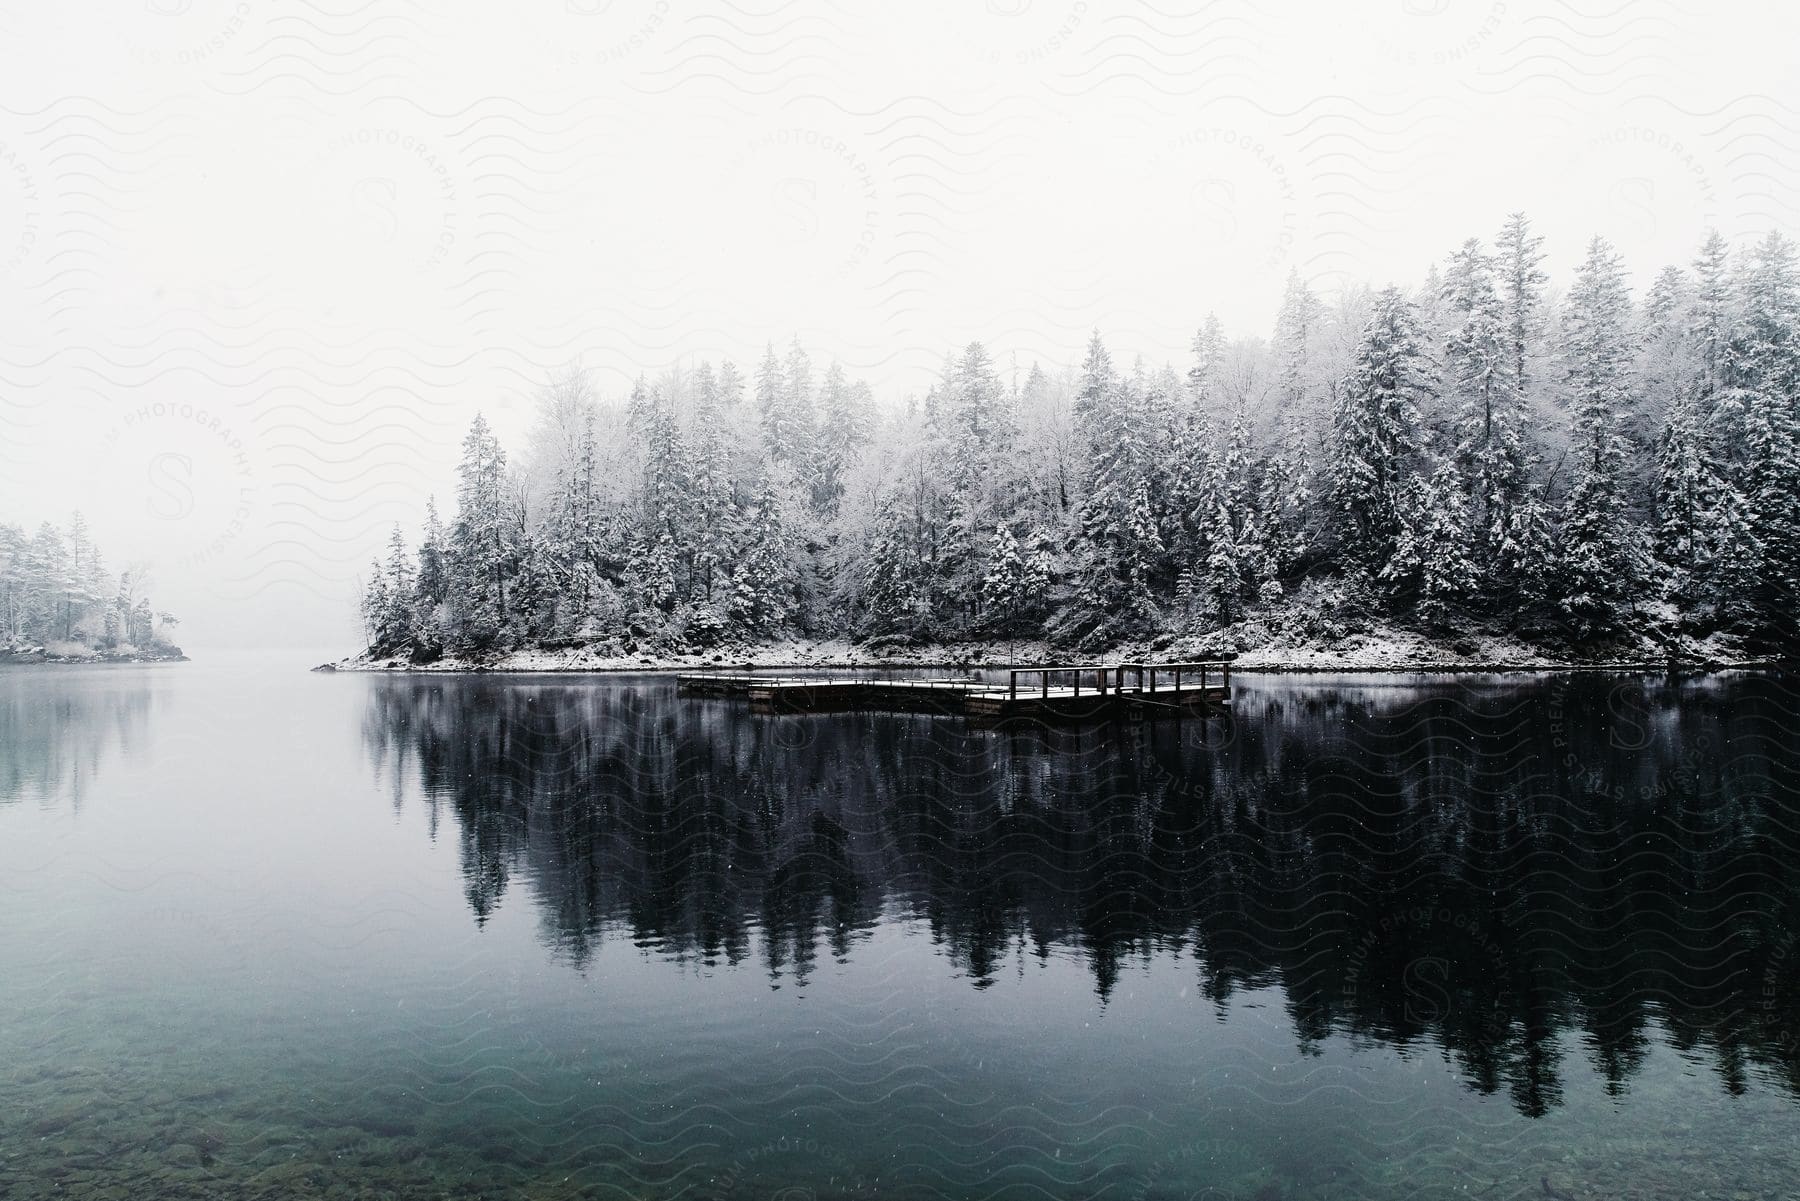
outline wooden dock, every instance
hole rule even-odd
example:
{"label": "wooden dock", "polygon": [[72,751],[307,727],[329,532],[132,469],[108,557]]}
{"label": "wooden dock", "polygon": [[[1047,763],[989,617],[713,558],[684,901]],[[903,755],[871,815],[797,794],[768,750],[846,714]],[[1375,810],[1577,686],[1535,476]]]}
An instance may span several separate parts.
{"label": "wooden dock", "polygon": [[1116,718],[1151,719],[1217,711],[1230,697],[1230,663],[1224,660],[1201,663],[1138,663],[1029,666],[1007,669],[1007,684],[967,679],[907,679],[809,677],[713,672],[678,675],[678,694],[747,699],[752,711],[773,714],[797,714],[857,710],[908,711],[967,716],[984,722],[1026,717],[1049,721],[1084,721]]}

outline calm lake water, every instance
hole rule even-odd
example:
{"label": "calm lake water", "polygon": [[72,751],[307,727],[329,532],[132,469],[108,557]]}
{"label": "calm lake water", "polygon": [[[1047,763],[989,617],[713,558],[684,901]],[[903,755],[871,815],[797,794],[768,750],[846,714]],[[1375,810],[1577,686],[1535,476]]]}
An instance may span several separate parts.
{"label": "calm lake water", "polygon": [[1760,676],[1240,677],[1231,717],[1155,725],[1000,733],[923,715],[754,716],[733,701],[677,699],[669,676],[386,678],[312,675],[286,666],[194,665],[0,671],[0,1197],[1067,1198],[1790,1198],[1800,1193],[1800,703],[1793,682]]}

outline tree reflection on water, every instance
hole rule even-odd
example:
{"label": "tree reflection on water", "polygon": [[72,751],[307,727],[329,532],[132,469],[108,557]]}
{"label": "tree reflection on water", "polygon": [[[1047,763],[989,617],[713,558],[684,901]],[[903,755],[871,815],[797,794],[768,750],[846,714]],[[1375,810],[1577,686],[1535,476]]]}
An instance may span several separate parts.
{"label": "tree reflection on water", "polygon": [[1079,953],[1103,1002],[1131,960],[1183,954],[1197,965],[1200,989],[1221,1005],[1240,990],[1279,986],[1303,1048],[1335,1035],[1443,1050],[1480,1093],[1507,1092],[1520,1112],[1540,1116],[1559,1104],[1562,1035],[1571,1031],[1613,1091],[1623,1088],[1657,1036],[1709,1060],[1733,1094],[1757,1071],[1800,1093],[1800,829],[1792,696],[1779,679],[1745,676],[1685,681],[1589,675],[1504,678],[1259,680],[1241,688],[1228,718],[1059,730],[975,730],[956,719],[874,713],[767,719],[728,702],[676,699],[668,680],[392,679],[372,683],[364,742],[399,806],[423,797],[438,831],[450,815],[475,920],[484,922],[511,887],[529,891],[555,953],[582,967],[604,937],[622,936],[666,956],[749,966],[807,985],[821,953],[845,959],[882,922],[926,923],[948,964],[983,989],[1012,954]]}

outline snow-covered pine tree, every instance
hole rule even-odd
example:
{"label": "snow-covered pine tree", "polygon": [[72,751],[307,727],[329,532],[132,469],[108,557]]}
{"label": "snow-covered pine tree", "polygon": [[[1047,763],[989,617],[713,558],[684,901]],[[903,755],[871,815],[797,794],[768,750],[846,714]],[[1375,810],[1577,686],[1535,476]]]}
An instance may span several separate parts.
{"label": "snow-covered pine tree", "polygon": [[996,628],[1003,628],[1016,608],[1019,592],[1019,582],[1023,574],[1023,560],[1016,537],[1009,528],[1002,524],[996,527],[990,539],[987,557],[987,569],[981,584],[982,605],[989,623]]}
{"label": "snow-covered pine tree", "polygon": [[[1658,447],[1676,408],[1707,391],[1702,381],[1705,373],[1693,339],[1693,298],[1690,278],[1680,266],[1668,265],[1657,274],[1641,305],[1637,338],[1639,353],[1634,369],[1640,400],[1637,425],[1629,432],[1634,444],[1647,450]],[[1641,482],[1637,487],[1654,502],[1657,478],[1656,453],[1634,456],[1634,474]]]}
{"label": "snow-covered pine tree", "polygon": [[1188,438],[1188,426],[1194,415],[1187,386],[1171,365],[1165,364],[1160,370],[1134,372],[1143,396],[1144,478],[1152,510],[1160,554],[1150,570],[1156,587],[1161,591],[1173,580],[1181,565],[1180,549],[1190,534],[1190,512],[1183,507],[1182,490],[1190,484],[1182,460]]}
{"label": "snow-covered pine tree", "polygon": [[[385,576],[380,559],[372,558],[369,565],[369,576],[362,589],[360,607],[365,643],[371,652],[378,655],[389,655],[391,651],[384,638],[384,623],[391,606],[391,599],[387,593]],[[129,606],[114,605],[115,614],[122,609],[128,614]],[[109,629],[117,624],[112,622]]]}
{"label": "snow-covered pine tree", "polygon": [[695,495],[686,443],[676,419],[673,400],[662,386],[647,389],[641,378],[633,394],[634,432],[642,447],[643,476],[640,522],[628,570],[638,592],[653,607],[666,614],[689,597],[694,576],[693,563],[697,540],[694,527]]}
{"label": "snow-covered pine tree", "polygon": [[962,624],[974,619],[986,570],[987,544],[995,525],[1010,520],[1013,497],[999,482],[1014,446],[1016,428],[1009,400],[984,345],[972,341],[947,366],[929,422],[930,468],[938,483],[945,522],[935,558],[939,615]]}
{"label": "snow-covered pine tree", "polygon": [[[1214,404],[1219,391],[1219,377],[1223,367],[1227,344],[1222,324],[1216,314],[1209,312],[1202,327],[1195,334],[1190,344],[1193,360],[1186,377],[1191,400],[1204,412]],[[1303,319],[1305,314],[1297,314],[1298,318]]]}
{"label": "snow-covered pine tree", "polygon": [[1658,273],[1646,295],[1642,313],[1645,339],[1649,341],[1660,341],[1685,332],[1685,321],[1691,302],[1687,277],[1680,267],[1668,264]]}
{"label": "snow-covered pine tree", "polygon": [[52,523],[46,521],[41,523],[27,545],[24,560],[25,630],[33,641],[43,644],[63,639],[63,586],[68,574],[68,548],[62,532]]}
{"label": "snow-covered pine tree", "polygon": [[1691,395],[1679,399],[1671,409],[1657,442],[1654,553],[1660,572],[1660,592],[1690,628],[1698,629],[1708,624],[1718,595],[1713,576],[1733,514],[1743,509],[1733,485],[1719,474],[1702,423],[1699,400]]}
{"label": "snow-covered pine tree", "polygon": [[1239,620],[1246,595],[1259,595],[1261,582],[1268,573],[1266,561],[1268,554],[1254,507],[1254,458],[1249,419],[1245,405],[1237,405],[1227,435],[1215,459],[1215,473],[1204,493],[1211,518],[1203,530],[1205,592],[1211,613],[1224,625]]}
{"label": "snow-covered pine tree", "polygon": [[1735,317],[1733,287],[1730,275],[1729,246],[1716,229],[1709,231],[1693,262],[1695,276],[1690,330],[1702,370],[1701,396],[1710,397],[1724,386],[1728,352]]}
{"label": "snow-covered pine tree", "polygon": [[66,640],[76,638],[80,626],[90,609],[100,598],[100,590],[94,587],[94,561],[97,557],[82,513],[78,510],[71,514],[66,537],[67,554],[60,586],[62,594],[62,637]]}
{"label": "snow-covered pine tree", "polygon": [[1542,574],[1538,540],[1516,536],[1525,527],[1520,511],[1531,503],[1530,454],[1518,377],[1521,359],[1509,333],[1506,306],[1495,284],[1495,263],[1476,239],[1470,239],[1450,257],[1443,279],[1442,299],[1446,328],[1443,383],[1450,405],[1457,471],[1452,477],[1466,482],[1470,490],[1468,534],[1477,540],[1476,559],[1479,579],[1491,591],[1516,599],[1518,580]]}
{"label": "snow-covered pine tree", "polygon": [[22,641],[23,634],[21,623],[23,596],[22,567],[26,541],[20,527],[14,524],[0,522],[0,645],[13,645]]}
{"label": "snow-covered pine tree", "polygon": [[1419,429],[1422,409],[1437,393],[1437,374],[1424,349],[1414,307],[1396,287],[1377,294],[1349,373],[1339,391],[1331,449],[1331,508],[1338,519],[1337,547],[1345,565],[1377,577],[1390,559],[1402,533],[1408,490],[1418,473],[1422,447]]}
{"label": "snow-covered pine tree", "polygon": [[1212,503],[1210,520],[1204,528],[1205,555],[1199,577],[1204,611],[1222,625],[1232,624],[1241,616],[1247,562],[1255,559],[1241,551],[1238,540],[1238,523],[1223,496],[1219,494]]}
{"label": "snow-covered pine tree", "polygon": [[1544,302],[1544,287],[1548,277],[1540,266],[1544,258],[1542,237],[1532,233],[1529,220],[1521,211],[1509,216],[1495,242],[1495,257],[1507,351],[1510,357],[1510,376],[1513,393],[1522,399],[1529,395],[1528,367],[1533,343],[1539,330]]}
{"label": "snow-covered pine tree", "polygon": [[412,562],[397,522],[391,530],[385,563],[378,564],[367,603],[366,619],[370,627],[370,648],[378,654],[396,654],[411,648],[415,639],[414,615],[415,579]]}
{"label": "snow-covered pine tree", "polygon": [[445,533],[435,503],[435,496],[427,496],[426,516],[418,554],[417,570],[415,574],[415,594],[423,605],[433,609],[444,600],[450,585],[449,578],[448,550]]}
{"label": "snow-covered pine tree", "polygon": [[817,458],[816,454],[817,418],[811,360],[796,336],[791,341],[783,372],[783,406],[790,429],[782,460],[790,467],[803,494],[816,487]]}
{"label": "snow-covered pine tree", "polygon": [[1257,572],[1258,599],[1272,605],[1284,592],[1284,582],[1310,549],[1305,521],[1311,505],[1311,467],[1303,423],[1295,416],[1281,421],[1277,445],[1265,456],[1253,505],[1260,529],[1261,562]]}
{"label": "snow-covered pine tree", "polygon": [[770,341],[756,373],[755,404],[766,455],[774,461],[790,465],[799,451],[800,435],[790,403],[790,394],[783,365]]}
{"label": "snow-covered pine tree", "polygon": [[1735,479],[1744,503],[1749,538],[1758,556],[1749,632],[1761,646],[1788,654],[1800,647],[1800,625],[1794,618],[1800,610],[1800,281],[1792,242],[1773,231],[1751,249],[1740,284],[1740,315],[1728,351],[1727,378],[1732,387],[1724,401],[1735,413],[1738,433]]}
{"label": "snow-covered pine tree", "polygon": [[1040,547],[1021,542],[1009,527],[1003,523],[996,526],[985,557],[987,566],[981,586],[985,624],[991,632],[1003,636],[1013,636],[1030,631],[1039,618],[1049,582],[1047,563]]}
{"label": "snow-covered pine tree", "polygon": [[1285,410],[1304,404],[1310,381],[1311,350],[1326,311],[1323,304],[1295,270],[1290,270],[1275,328],[1273,351],[1275,357],[1276,393],[1278,404]]}
{"label": "snow-covered pine tree", "polygon": [[737,520],[726,416],[727,403],[710,363],[703,362],[695,371],[690,464],[690,496],[696,597],[710,603],[715,600],[715,586],[726,576]]}
{"label": "snow-covered pine tree", "polygon": [[1204,556],[1204,524],[1210,520],[1218,469],[1218,436],[1208,415],[1196,403],[1179,415],[1168,441],[1162,500],[1169,514],[1165,528],[1165,550],[1170,559],[1168,574],[1178,577]]}
{"label": "snow-covered pine tree", "polygon": [[869,547],[861,565],[860,610],[854,617],[854,632],[863,639],[913,634],[925,603],[920,586],[917,558],[908,530],[908,524],[891,495],[878,502]]}
{"label": "snow-covered pine tree", "polygon": [[1415,306],[1420,341],[1427,354],[1436,359],[1440,354],[1446,331],[1444,304],[1444,280],[1441,268],[1435,262],[1430,264],[1421,287],[1415,290],[1409,298]]}
{"label": "snow-covered pine tree", "polygon": [[872,397],[864,381],[849,381],[841,364],[834,360],[828,368],[820,387],[818,444],[819,466],[814,483],[813,504],[820,517],[830,518],[836,515],[843,496],[846,476],[869,438],[873,426]]}
{"label": "snow-covered pine tree", "polygon": [[1075,400],[1075,420],[1088,457],[1079,504],[1075,593],[1061,617],[1061,633],[1085,646],[1101,646],[1147,632],[1154,623],[1155,609],[1151,588],[1154,567],[1161,550],[1145,477],[1141,397],[1117,373],[1098,331],[1091,337]]}
{"label": "snow-covered pine tree", "polygon": [[746,386],[743,374],[730,360],[723,360],[718,373],[718,393],[721,409],[728,414],[742,404]]}
{"label": "snow-covered pine tree", "polygon": [[771,472],[763,480],[748,518],[746,539],[733,574],[731,592],[726,613],[734,633],[751,638],[771,638],[786,632],[797,608],[795,553],[789,533],[785,498],[792,493],[792,484],[785,485]]}
{"label": "snow-covered pine tree", "polygon": [[1393,554],[1380,574],[1394,596],[1411,600],[1417,619],[1434,629],[1454,628],[1454,620],[1475,596],[1482,580],[1476,558],[1479,551],[1467,487],[1453,458],[1445,458],[1425,481],[1409,477],[1404,490],[1402,531]]}
{"label": "snow-covered pine tree", "polygon": [[450,570],[454,600],[452,639],[459,649],[485,649],[501,643],[509,634],[508,579],[515,567],[518,551],[513,500],[506,482],[506,454],[483,416],[477,413],[463,442],[463,455],[459,465],[458,510],[450,539]]}
{"label": "snow-covered pine tree", "polygon": [[1630,366],[1634,352],[1630,301],[1619,256],[1605,240],[1596,236],[1569,292],[1563,323],[1562,360],[1573,424],[1570,457],[1575,479],[1562,507],[1557,555],[1558,605],[1576,638],[1613,633],[1623,626],[1643,578],[1644,557],[1639,530],[1631,519],[1625,494],[1627,442],[1624,433],[1631,409]]}

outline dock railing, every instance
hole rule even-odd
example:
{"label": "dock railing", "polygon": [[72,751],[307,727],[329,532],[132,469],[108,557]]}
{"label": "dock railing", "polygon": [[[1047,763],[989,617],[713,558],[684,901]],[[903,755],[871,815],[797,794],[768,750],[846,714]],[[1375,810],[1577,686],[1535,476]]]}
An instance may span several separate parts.
{"label": "dock railing", "polygon": [[1081,695],[1083,677],[1088,673],[1093,673],[1095,679],[1094,690],[1097,695],[1107,695],[1107,676],[1110,670],[1107,666],[1099,664],[1078,665],[1046,665],[1009,669],[1008,700],[1018,700],[1020,677],[1037,677],[1037,689],[1041,697],[1048,698],[1054,676],[1072,676],[1074,695]]}
{"label": "dock railing", "polygon": [[[1167,681],[1172,692],[1180,693],[1185,681],[1204,690],[1216,674],[1222,687],[1229,688],[1231,668],[1229,660],[1201,661],[1166,663],[1126,662],[1113,665],[1092,664],[1070,665],[1038,665],[1008,669],[1008,700],[1017,700],[1021,693],[1021,680],[1027,697],[1035,690],[1041,698],[1048,698],[1052,688],[1072,687],[1074,695],[1080,696],[1085,685],[1099,696],[1157,692],[1161,682]],[[1127,672],[1132,674],[1132,685],[1127,685]],[[1059,678],[1069,680],[1068,685],[1057,682]],[[1093,683],[1083,685],[1091,677]]]}
{"label": "dock railing", "polygon": [[1184,672],[1192,681],[1197,675],[1199,688],[1204,690],[1212,673],[1217,672],[1221,678],[1221,686],[1230,688],[1230,663],[1224,659],[1183,663],[1144,663],[1132,662],[1120,663],[1116,668],[1115,693],[1126,692],[1125,675],[1128,670],[1134,672],[1135,682],[1134,692],[1157,692],[1158,674],[1172,676],[1172,690],[1179,693],[1182,689]]}

